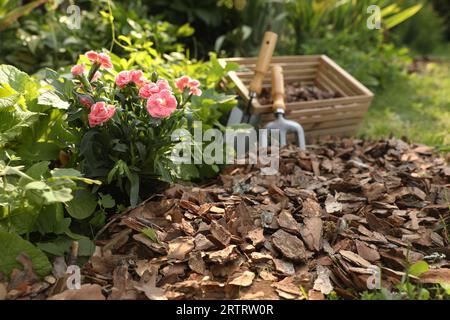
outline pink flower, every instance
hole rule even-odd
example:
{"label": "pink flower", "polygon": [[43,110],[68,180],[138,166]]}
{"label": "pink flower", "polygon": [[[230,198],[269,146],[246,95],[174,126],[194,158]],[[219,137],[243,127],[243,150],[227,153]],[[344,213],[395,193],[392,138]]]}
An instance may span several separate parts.
{"label": "pink flower", "polygon": [[143,74],[142,70],[133,70],[131,71],[130,72],[132,81],[139,87],[141,87],[145,84],[146,80]]}
{"label": "pink flower", "polygon": [[79,64],[75,65],[71,68],[71,72],[73,76],[79,76],[83,74],[85,70],[85,64],[83,63],[84,64]]}
{"label": "pink flower", "polygon": [[186,75],[176,80],[176,85],[180,92],[183,92],[186,86],[190,89],[190,94],[200,96],[203,92],[199,89],[200,83],[198,80],[192,79]]}
{"label": "pink flower", "polygon": [[186,87],[189,81],[190,81],[190,77],[189,77],[185,75],[178,79],[176,79],[176,85],[180,92],[183,92],[185,87]]}
{"label": "pink flower", "polygon": [[113,66],[110,58],[108,54],[103,52],[101,53],[97,53],[94,51],[89,51],[85,54],[92,64],[98,64],[102,67],[106,69],[111,69]]}
{"label": "pink flower", "polygon": [[177,106],[177,102],[171,91],[166,89],[163,89],[158,93],[151,95],[147,102],[147,110],[152,117],[159,118],[165,118],[171,115],[175,110]]}
{"label": "pink flower", "polygon": [[132,81],[131,75],[130,71],[125,71],[127,70],[119,72],[119,73],[116,77],[115,82],[118,86],[122,88],[126,86],[128,83]]}
{"label": "pink flower", "polygon": [[171,91],[171,89],[169,83],[164,79],[160,79],[155,83],[151,82],[144,85],[139,91],[139,96],[146,99],[150,98],[151,95],[158,93],[162,90],[166,90]]}
{"label": "pink flower", "polygon": [[95,82],[101,77],[101,73],[98,71],[96,71],[92,78],[91,82]]}
{"label": "pink flower", "polygon": [[198,96],[201,96],[202,94],[202,90],[197,87],[194,87],[190,89],[190,94]]}
{"label": "pink flower", "polygon": [[98,62],[98,58],[99,58],[97,53],[93,51],[89,51],[85,53],[85,56],[89,59],[91,63],[96,63]]}
{"label": "pink flower", "polygon": [[97,102],[91,106],[91,111],[88,116],[89,122],[90,127],[94,127],[105,122],[115,115],[116,109],[113,105],[110,105],[106,106],[105,102]]}
{"label": "pink flower", "polygon": [[88,108],[90,108],[91,107],[93,103],[92,103],[91,99],[88,99],[90,98],[84,96],[80,96],[79,98],[79,102],[84,106]]}
{"label": "pink flower", "polygon": [[98,61],[103,68],[107,69],[111,69],[113,66],[110,58],[108,54],[101,52],[103,53],[98,54]]}

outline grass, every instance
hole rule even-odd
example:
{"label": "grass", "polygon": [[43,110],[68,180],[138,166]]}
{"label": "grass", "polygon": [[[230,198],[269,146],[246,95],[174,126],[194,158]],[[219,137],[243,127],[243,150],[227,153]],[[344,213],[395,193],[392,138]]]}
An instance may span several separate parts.
{"label": "grass", "polygon": [[376,94],[372,105],[369,110],[359,131],[359,136],[374,138],[387,137],[391,135],[398,137],[405,137],[411,141],[436,147],[443,152],[450,152],[450,59],[438,63],[434,62],[426,64],[419,72],[408,75],[403,80],[399,80],[387,87],[381,93]]}

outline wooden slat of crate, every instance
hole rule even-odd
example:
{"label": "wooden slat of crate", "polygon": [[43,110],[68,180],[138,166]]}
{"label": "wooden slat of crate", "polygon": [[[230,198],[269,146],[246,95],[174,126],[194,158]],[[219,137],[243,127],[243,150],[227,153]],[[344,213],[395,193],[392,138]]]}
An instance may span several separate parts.
{"label": "wooden slat of crate", "polygon": [[[340,112],[324,114],[289,114],[285,117],[292,120],[299,121],[305,129],[307,129],[306,124],[316,124],[323,123],[323,126],[334,126],[333,124],[338,121],[343,120],[353,119],[357,119],[361,120],[364,116],[368,108],[364,107],[355,106],[352,110],[349,110]],[[272,114],[265,114],[261,116],[262,123],[266,123],[275,119],[275,116]]]}
{"label": "wooden slat of crate", "polygon": [[[322,56],[320,55],[304,55],[300,56],[276,56],[272,58],[272,60],[271,64],[281,64],[286,63],[288,64],[302,62],[319,62]],[[250,65],[255,66],[256,62],[256,58],[254,57],[237,57],[233,58],[227,58],[226,61],[235,62],[241,65]]]}
{"label": "wooden slat of crate", "polygon": [[321,62],[319,68],[319,72],[325,70],[330,74],[336,75],[336,81],[338,81],[346,84],[350,87],[356,89],[359,94],[373,97],[373,93],[338,65],[335,62],[325,55],[322,55],[320,59]]}
{"label": "wooden slat of crate", "polygon": [[[288,114],[297,110],[301,110],[314,109],[319,110],[323,108],[327,108],[335,106],[349,105],[357,103],[364,105],[370,104],[371,98],[366,96],[358,96],[354,97],[346,97],[331,99],[304,101],[287,103],[286,105]],[[272,105],[262,105],[258,111],[262,114],[267,113],[271,113],[272,109]]]}

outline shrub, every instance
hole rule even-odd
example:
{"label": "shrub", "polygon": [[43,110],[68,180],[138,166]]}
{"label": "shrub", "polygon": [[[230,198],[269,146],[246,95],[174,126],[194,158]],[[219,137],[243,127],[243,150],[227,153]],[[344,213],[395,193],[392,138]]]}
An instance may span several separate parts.
{"label": "shrub", "polygon": [[[198,80],[193,80],[179,73],[177,81],[173,74],[176,64],[170,69],[163,65],[153,68],[148,55],[144,55],[142,61],[134,54],[130,60],[146,66],[143,70],[134,68],[131,63],[116,56],[111,60],[107,54],[90,51],[81,57],[80,63],[72,68],[72,77],[61,77],[53,72],[48,74],[52,79],[52,83],[60,96],[69,103],[68,114],[69,125],[81,139],[71,149],[75,163],[79,163],[81,170],[88,177],[98,179],[104,182],[107,192],[115,195],[121,203],[135,205],[146,197],[158,180],[166,181],[201,178],[205,176],[200,170],[205,169],[205,165],[175,164],[170,157],[173,149],[182,137],[174,140],[173,131],[181,129],[192,130],[189,119],[203,120],[205,129],[218,124],[218,118],[223,114],[214,109],[215,105],[231,105],[235,98],[216,93],[214,89],[202,86]],[[219,168],[215,165],[208,167],[216,174]],[[204,68],[204,64],[197,64],[196,69]],[[113,69],[113,61],[117,68],[119,72]],[[121,197],[122,194],[128,195],[128,199]],[[212,72],[208,77],[215,77]],[[185,81],[185,86],[180,85]]]}

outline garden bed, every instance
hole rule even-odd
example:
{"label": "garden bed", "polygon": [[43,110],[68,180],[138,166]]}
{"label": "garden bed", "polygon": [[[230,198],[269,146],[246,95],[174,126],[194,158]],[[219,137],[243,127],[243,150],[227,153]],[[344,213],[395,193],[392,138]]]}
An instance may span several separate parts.
{"label": "garden bed", "polygon": [[447,192],[450,181],[450,169],[443,158],[436,156],[431,148],[421,145],[410,145],[400,140],[368,141],[347,139],[310,146],[306,152],[290,146],[281,150],[280,175],[264,176],[260,165],[227,167],[218,180],[202,186],[173,185],[162,194],[152,197],[134,209],[113,217],[98,236],[96,253],[83,268],[83,285],[80,290],[64,290],[66,278],[64,262],[60,259],[54,265],[54,276],[46,278],[46,282],[39,282],[22,256],[25,270],[15,272],[8,286],[8,298],[24,298],[83,299],[292,299],[359,298],[361,293],[377,286],[376,272],[381,271],[381,286],[393,292],[398,291],[398,285],[413,285],[411,293],[427,287],[431,295],[439,294],[437,283],[450,283],[449,245],[447,225],[450,218]]}

